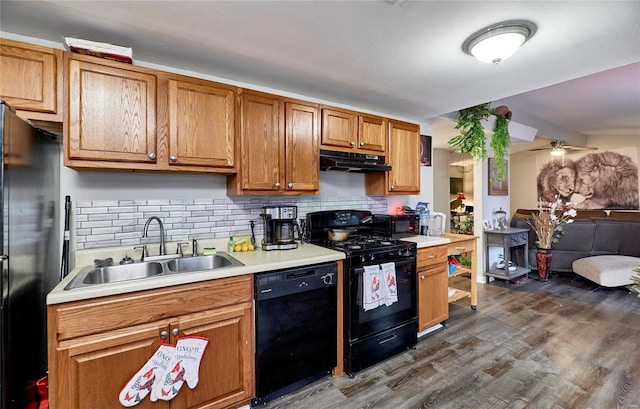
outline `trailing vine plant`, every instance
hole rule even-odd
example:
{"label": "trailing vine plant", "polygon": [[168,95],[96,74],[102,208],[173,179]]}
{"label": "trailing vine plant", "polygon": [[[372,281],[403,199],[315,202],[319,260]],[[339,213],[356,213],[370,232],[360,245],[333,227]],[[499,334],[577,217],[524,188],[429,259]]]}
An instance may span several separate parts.
{"label": "trailing vine plant", "polygon": [[496,115],[496,123],[491,140],[490,145],[494,152],[494,156],[496,167],[496,180],[492,180],[492,182],[503,180],[506,176],[506,159],[510,138],[508,127],[508,120],[510,119],[511,113],[506,106],[497,107],[495,110],[490,107],[490,102],[460,110],[457,124],[455,128],[460,130],[460,134],[449,141],[449,145],[456,150],[456,152],[469,154],[479,161],[486,160],[487,158],[485,131],[481,121],[486,119],[491,115]]}
{"label": "trailing vine plant", "polygon": [[484,103],[476,106],[460,110],[457,124],[455,128],[460,130],[461,134],[453,138],[449,142],[450,146],[460,153],[467,153],[474,157],[477,161],[485,160],[487,156],[485,137],[485,131],[482,125],[481,121],[488,118],[492,113],[490,107],[490,103]]}
{"label": "trailing vine plant", "polygon": [[492,180],[493,183],[506,179],[506,158],[508,154],[508,148],[510,141],[510,137],[508,129],[508,120],[506,116],[498,114],[496,114],[496,123],[491,140],[490,145],[494,153],[496,172],[496,180]]}

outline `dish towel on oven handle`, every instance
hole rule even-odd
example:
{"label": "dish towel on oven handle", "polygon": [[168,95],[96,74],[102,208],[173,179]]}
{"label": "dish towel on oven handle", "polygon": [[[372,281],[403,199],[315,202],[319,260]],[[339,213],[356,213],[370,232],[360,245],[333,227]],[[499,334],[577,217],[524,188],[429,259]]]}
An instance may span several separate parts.
{"label": "dish towel on oven handle", "polygon": [[366,311],[376,308],[380,305],[384,304],[384,295],[382,285],[382,272],[379,265],[372,265],[368,266],[364,266],[363,279],[363,309]]}
{"label": "dish towel on oven handle", "polygon": [[388,262],[380,265],[382,271],[383,277],[383,284],[382,284],[384,296],[384,304],[389,306],[398,301],[398,292],[396,276],[395,263],[393,262]]}

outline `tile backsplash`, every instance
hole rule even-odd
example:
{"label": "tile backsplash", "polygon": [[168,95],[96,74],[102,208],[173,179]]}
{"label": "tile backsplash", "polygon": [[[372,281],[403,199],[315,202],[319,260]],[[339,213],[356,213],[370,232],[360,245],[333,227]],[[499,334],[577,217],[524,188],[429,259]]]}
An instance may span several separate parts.
{"label": "tile backsplash", "polygon": [[163,221],[166,242],[187,241],[193,238],[201,239],[248,235],[251,234],[249,220],[255,220],[255,233],[260,236],[263,232],[263,225],[260,215],[264,205],[298,205],[298,219],[304,218],[308,212],[338,209],[350,209],[369,210],[375,213],[388,213],[387,196],[337,197],[288,197],[243,197],[196,199],[81,201],[74,203],[75,235],[76,249],[85,249],[126,246],[159,242],[159,223],[153,222],[149,225],[148,238],[142,238],[144,224],[149,217],[156,216]]}

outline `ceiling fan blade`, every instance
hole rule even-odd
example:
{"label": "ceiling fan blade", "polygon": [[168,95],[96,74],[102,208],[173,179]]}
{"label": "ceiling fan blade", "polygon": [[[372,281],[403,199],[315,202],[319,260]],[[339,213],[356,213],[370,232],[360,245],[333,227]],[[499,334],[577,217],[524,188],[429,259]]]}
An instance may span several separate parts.
{"label": "ceiling fan blade", "polygon": [[543,151],[550,150],[553,148],[545,147],[540,147],[536,148],[532,148],[527,150],[532,152],[536,151]]}
{"label": "ceiling fan blade", "polygon": [[595,150],[599,149],[597,147],[581,146],[565,145],[563,148],[571,150]]}

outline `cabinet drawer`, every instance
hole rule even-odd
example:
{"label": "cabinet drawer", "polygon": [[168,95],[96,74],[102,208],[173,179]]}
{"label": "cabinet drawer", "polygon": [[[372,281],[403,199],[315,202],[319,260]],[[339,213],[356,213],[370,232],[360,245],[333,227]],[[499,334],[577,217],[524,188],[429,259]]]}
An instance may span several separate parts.
{"label": "cabinet drawer", "polygon": [[171,311],[171,316],[178,316],[253,300],[252,275],[245,275],[236,277],[227,278],[125,294],[49,306],[48,314],[56,319],[58,332],[56,336],[58,341],[156,321],[166,318],[165,311]]}
{"label": "cabinet drawer", "polygon": [[528,240],[528,233],[526,232],[522,232],[524,233],[519,233],[511,235],[507,238],[507,245],[510,246],[515,246],[527,244]]}
{"label": "cabinet drawer", "polygon": [[468,252],[475,251],[476,244],[474,239],[470,241],[453,243],[448,245],[448,255],[457,255]]}
{"label": "cabinet drawer", "polygon": [[443,263],[446,263],[447,259],[447,247],[443,245],[441,246],[437,246],[418,249],[417,258],[417,267],[418,271],[426,267]]}

